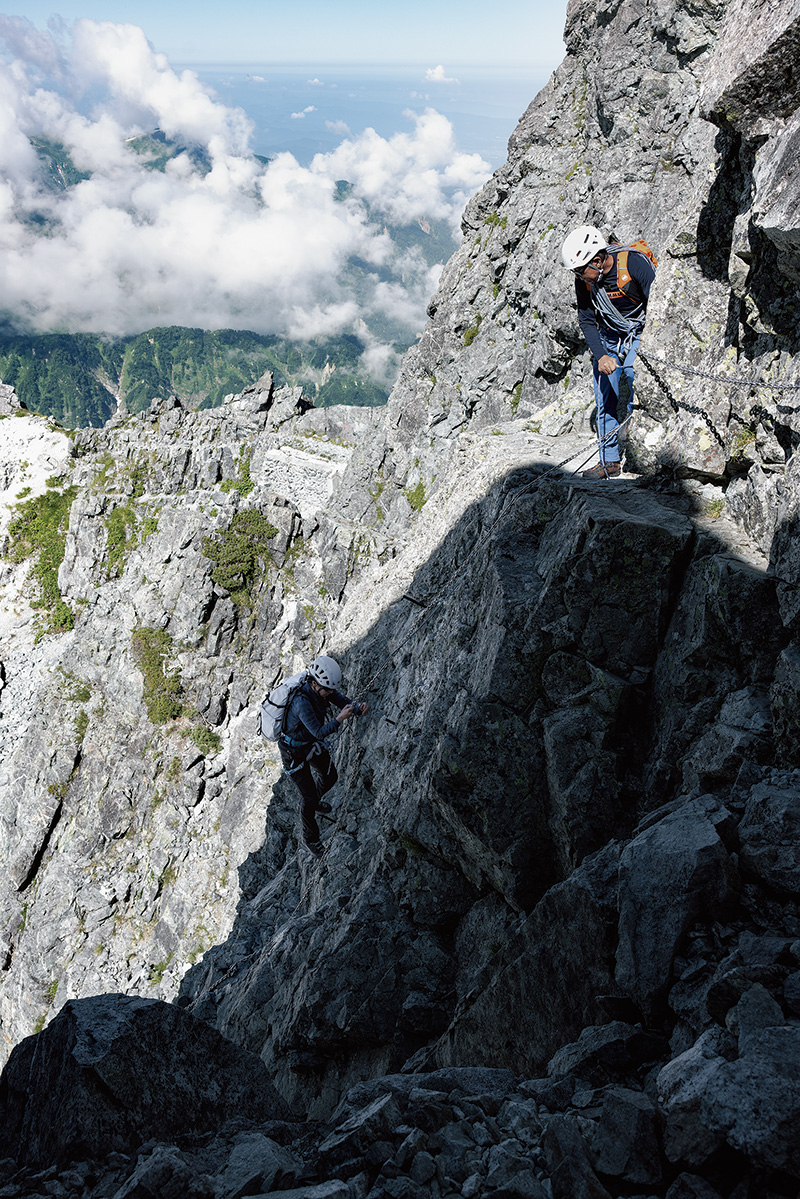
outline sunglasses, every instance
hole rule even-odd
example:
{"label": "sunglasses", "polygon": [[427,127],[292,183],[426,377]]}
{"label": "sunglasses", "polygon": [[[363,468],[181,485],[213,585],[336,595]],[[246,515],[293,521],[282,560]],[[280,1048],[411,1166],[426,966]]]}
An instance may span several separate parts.
{"label": "sunglasses", "polygon": [[574,269],[574,273],[581,278],[587,269],[591,269],[598,271],[601,269],[603,261],[603,256],[597,255],[592,260],[581,267]]}

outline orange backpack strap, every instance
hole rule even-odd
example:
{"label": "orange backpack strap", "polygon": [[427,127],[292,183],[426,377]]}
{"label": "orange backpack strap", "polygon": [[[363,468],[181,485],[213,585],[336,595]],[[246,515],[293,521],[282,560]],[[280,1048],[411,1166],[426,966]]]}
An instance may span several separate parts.
{"label": "orange backpack strap", "polygon": [[632,279],[628,265],[628,255],[631,250],[639,253],[646,257],[655,270],[657,261],[652,251],[644,239],[640,239],[628,246],[622,245],[613,245],[608,247],[609,251],[616,254],[616,274],[617,288],[612,292],[608,292],[609,298],[613,299],[626,298],[635,298],[640,289],[635,284],[635,290],[632,296],[629,289]]}

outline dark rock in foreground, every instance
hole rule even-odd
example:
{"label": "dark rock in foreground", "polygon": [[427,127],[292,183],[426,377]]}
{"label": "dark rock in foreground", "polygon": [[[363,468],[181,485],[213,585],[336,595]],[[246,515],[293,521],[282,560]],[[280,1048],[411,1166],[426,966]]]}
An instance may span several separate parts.
{"label": "dark rock in foreground", "polygon": [[116,1152],[131,1153],[148,1139],[209,1132],[236,1115],[257,1122],[286,1116],[288,1108],[273,1088],[261,1059],[227,1040],[208,1025],[161,1001],[118,995],[69,1001],[44,1032],[25,1039],[13,1052],[0,1081],[0,1155],[30,1166],[47,1166]]}

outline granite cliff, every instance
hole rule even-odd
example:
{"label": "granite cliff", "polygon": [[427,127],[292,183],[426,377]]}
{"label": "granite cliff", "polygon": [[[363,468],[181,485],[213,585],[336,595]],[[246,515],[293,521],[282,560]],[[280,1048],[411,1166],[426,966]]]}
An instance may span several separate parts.
{"label": "granite cliff", "polygon": [[[800,699],[798,506],[800,202],[800,11],[796,3],[629,2],[569,5],[566,60],[521,119],[503,166],[466,208],[463,237],[385,410],[319,409],[269,377],[215,411],[190,412],[174,399],[70,437],[0,396],[7,501],[0,617],[3,866],[2,1024],[8,1061],[0,1085],[7,1196],[239,1196],[282,1192],[315,1199],[451,1197],[768,1199],[800,1189]],[[589,372],[558,250],[566,230],[584,221],[651,244],[659,258],[623,479],[594,485],[575,473],[592,455]],[[271,748],[255,737],[255,716],[265,688],[324,649],[343,661],[349,694],[370,701],[370,714],[341,734],[339,783],[321,864],[299,851],[295,798]]]}

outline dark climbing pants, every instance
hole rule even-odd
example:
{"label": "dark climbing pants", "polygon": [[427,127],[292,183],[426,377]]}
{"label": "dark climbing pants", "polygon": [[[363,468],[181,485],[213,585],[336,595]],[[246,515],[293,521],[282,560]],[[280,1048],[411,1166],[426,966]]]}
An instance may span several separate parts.
{"label": "dark climbing pants", "polygon": [[301,813],[303,837],[306,844],[320,842],[320,833],[315,814],[318,802],[336,783],[338,775],[330,755],[322,746],[317,745],[299,768],[296,768],[297,759],[292,755],[296,752],[279,741],[279,748],[284,768],[298,788],[301,798]]}

